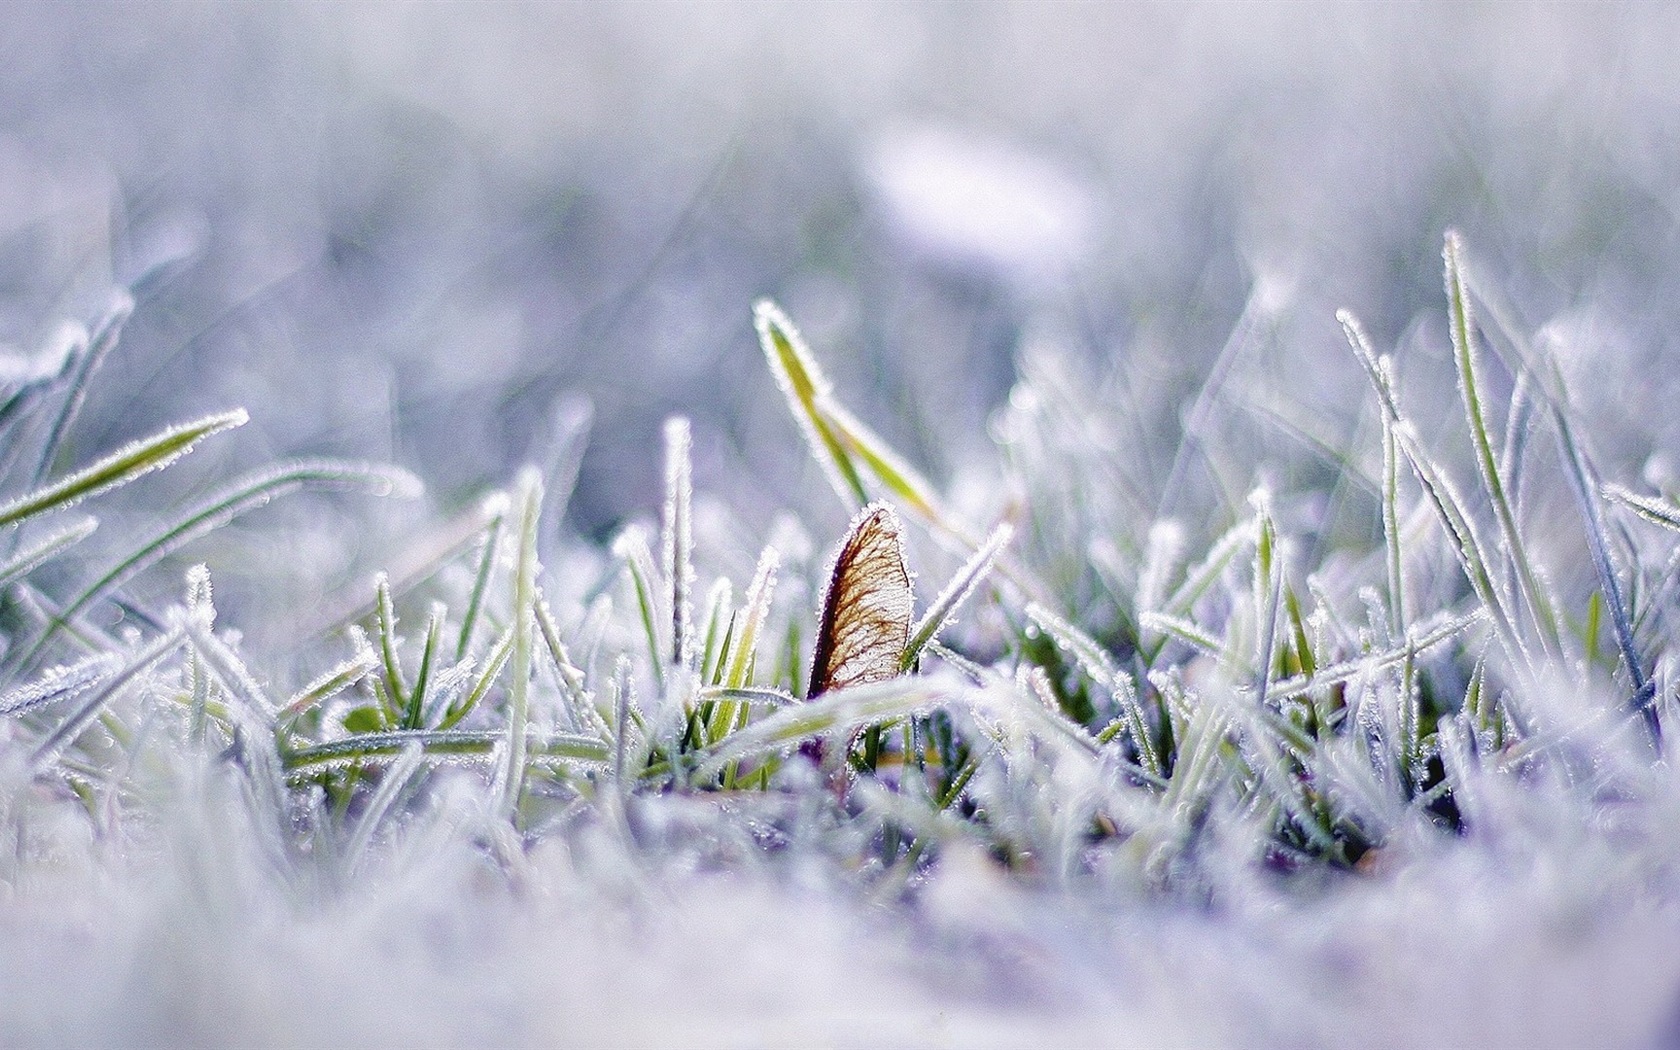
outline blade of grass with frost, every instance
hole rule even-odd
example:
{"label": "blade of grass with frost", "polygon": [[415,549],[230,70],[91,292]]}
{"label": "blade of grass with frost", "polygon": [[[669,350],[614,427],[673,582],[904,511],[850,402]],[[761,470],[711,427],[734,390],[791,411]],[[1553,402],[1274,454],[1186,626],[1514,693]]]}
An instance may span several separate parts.
{"label": "blade of grass with frost", "polygon": [[1589,552],[1609,607],[1619,649],[1633,689],[1630,704],[1639,714],[1652,741],[1660,740],[1661,726],[1649,702],[1651,694],[1643,660],[1638,650],[1628,602],[1623,593],[1619,577],[1611,560],[1607,532],[1597,497],[1602,489],[1595,472],[1575,438],[1566,415],[1554,402],[1554,423],[1565,475],[1586,529]]}
{"label": "blade of grass with frost", "polygon": [[[1164,608],[1167,583],[1184,556],[1185,534],[1183,527],[1175,520],[1157,520],[1150,525],[1135,593],[1134,614]],[[1108,561],[1118,563],[1120,555],[1111,543],[1104,545],[1111,551]]]}
{"label": "blade of grass with frost", "polygon": [[964,603],[986,576],[1002,550],[1010,543],[1014,534],[1012,526],[1004,522],[998,526],[987,541],[963,566],[936,598],[911,633],[900,662],[900,671],[907,671],[914,665],[923,650],[951,620],[957,608]]}
{"label": "blade of grass with frost", "polygon": [[1253,595],[1256,630],[1253,686],[1258,705],[1264,709],[1267,699],[1267,691],[1272,675],[1282,583],[1282,565],[1275,557],[1276,531],[1266,505],[1267,497],[1260,491],[1250,497],[1257,510],[1257,537]]}
{"label": "blade of grass with frost", "polygon": [[624,530],[613,542],[613,552],[623,563],[630,576],[658,687],[663,690],[666,678],[665,668],[667,648],[663,638],[665,618],[660,613],[654,583],[657,575],[653,565],[653,558],[642,530],[634,525]]}
{"label": "blade of grass with frost", "polygon": [[1484,611],[1477,610],[1459,617],[1442,617],[1441,621],[1405,638],[1404,644],[1394,648],[1321,667],[1313,673],[1272,682],[1268,688],[1273,699],[1291,699],[1316,690],[1347,683],[1371,671],[1397,666],[1462,633],[1485,617]]}
{"label": "blade of grass with frost", "polygon": [[173,427],[147,438],[133,442],[101,460],[58,481],[39,488],[0,507],[0,527],[10,525],[49,511],[59,510],[167,466],[190,451],[201,439],[243,425],[250,418],[243,409],[207,416],[194,422]]}
{"label": "blade of grass with frost", "polygon": [[423,749],[418,742],[410,741],[387,768],[376,790],[364,808],[356,829],[341,856],[346,880],[352,876],[360,866],[374,835],[400,796],[423,765]]}
{"label": "blade of grass with frost", "polygon": [[28,683],[5,694],[0,700],[0,716],[17,716],[65,699],[71,699],[95,685],[122,666],[122,659],[114,653],[105,652],[84,659],[74,664],[53,668]]}
{"label": "blade of grass with frost", "polygon": [[430,613],[422,647],[421,658],[414,686],[408,695],[401,728],[414,729],[422,728],[428,686],[430,682],[432,667],[439,643],[446,610],[441,603],[434,603]]}
{"label": "blade of grass with frost", "polygon": [[780,707],[797,702],[791,693],[779,689],[764,687],[735,687],[718,685],[702,687],[698,694],[701,699],[740,701]]}
{"label": "blade of grass with frost", "polygon": [[0,566],[0,590],[25,576],[91,535],[97,530],[99,523],[95,517],[87,516],[67,527],[54,532],[44,539],[13,556]]}
{"label": "blade of grass with frost", "polygon": [[664,424],[666,489],[661,538],[663,575],[666,589],[665,601],[671,616],[671,646],[666,659],[675,667],[688,667],[692,661],[693,643],[692,589],[694,580],[692,526],[692,469],[690,424],[686,418],[673,417]]}
{"label": "blade of grass with frost", "polygon": [[1394,435],[1396,446],[1419,482],[1436,517],[1451,538],[1454,555],[1479,601],[1487,610],[1501,641],[1520,669],[1529,666],[1527,651],[1505,602],[1489,573],[1480,543],[1457,495],[1422,449],[1412,429],[1401,413],[1393,388],[1392,367],[1386,355],[1379,358],[1372,350],[1356,320],[1345,311],[1344,332],[1374,389]]}
{"label": "blade of grass with frost", "polygon": [[[1402,539],[1399,510],[1399,469],[1400,456],[1395,429],[1396,415],[1388,410],[1379,411],[1382,430],[1383,469],[1381,495],[1381,514],[1384,531],[1388,593],[1389,622],[1394,632],[1405,632],[1408,621],[1403,564]],[[1339,310],[1336,315],[1350,342],[1364,359],[1371,357],[1368,340],[1354,315],[1346,310]],[[1385,385],[1392,390],[1393,376],[1384,375]]]}
{"label": "blade of grass with frost", "polygon": [[500,543],[505,521],[511,502],[505,493],[497,492],[487,498],[481,507],[488,520],[481,555],[457,639],[455,660],[458,662],[466,658],[483,606],[484,600],[500,551]]}
{"label": "blade of grass with frost", "polygon": [[131,314],[135,304],[127,293],[121,293],[87,339],[85,351],[73,356],[74,365],[66,384],[65,398],[45,439],[31,478],[30,487],[37,488],[42,484],[66,436],[85,402],[88,381],[117,342],[124,324]]}
{"label": "blade of grass with frost", "polygon": [[1603,497],[1627,507],[1644,520],[1675,532],[1680,532],[1680,505],[1664,497],[1642,495],[1614,483],[1607,483],[1601,486]]}
{"label": "blade of grass with frost", "polygon": [[462,721],[484,698],[512,654],[514,637],[514,629],[510,627],[492,647],[473,687],[455,704],[446,709],[437,726],[438,730],[449,730]]}
{"label": "blade of grass with frost", "polygon": [[767,546],[761,553],[737,618],[740,630],[732,632],[724,684],[734,689],[750,685],[750,673],[759,635],[768,616],[775,590],[780,562],[780,555],[776,548]]}
{"label": "blade of grass with frost", "polygon": [[610,728],[596,707],[584,673],[573,661],[567,647],[561,639],[558,626],[546,602],[539,600],[535,605],[534,613],[537,627],[543,639],[561,685],[563,698],[574,723],[579,728],[592,727],[604,738],[610,735]]}
{"label": "blade of grass with frost", "polygon": [[[1396,432],[1397,417],[1389,411],[1378,412],[1382,431],[1383,464],[1381,510],[1385,544],[1390,630],[1410,638],[1409,614],[1404,574],[1403,539],[1399,510],[1400,449]],[[1401,767],[1404,774],[1416,780],[1417,764],[1422,757],[1414,655],[1409,644],[1399,669],[1399,700],[1402,717],[1403,754]],[[1352,343],[1365,349],[1365,356],[1369,357],[1369,343],[1355,317],[1349,311],[1338,311],[1337,316]],[[1396,381],[1381,360],[1375,364],[1391,391]],[[1515,443],[1507,441],[1506,452],[1515,456]]]}
{"label": "blade of grass with frost", "polygon": [[332,461],[309,461],[258,471],[224,488],[185,517],[132,552],[73,598],[37,639],[19,666],[26,669],[68,623],[87,607],[193,541],[228,524],[247,513],[267,506],[272,500],[316,484],[326,487],[364,487],[374,495],[407,498],[420,492],[421,482],[406,471],[382,466]]}
{"label": "blade of grass with frost", "polygon": [[947,691],[931,684],[924,678],[897,678],[879,682],[837,689],[808,702],[790,705],[725,737],[720,743],[696,752],[697,772],[703,779],[717,776],[731,763],[798,746],[806,740],[832,733],[850,733],[873,723],[920,714],[949,697]]}
{"label": "blade of grass with frost", "polygon": [[1189,828],[1218,788],[1220,767],[1218,756],[1230,730],[1230,722],[1221,703],[1193,701],[1184,694],[1182,686],[1173,679],[1156,683],[1172,710],[1183,711],[1182,726],[1178,731],[1181,747],[1166,789],[1161,797],[1162,809],[1182,828]]}
{"label": "blade of grass with frost", "polygon": [[500,787],[500,812],[509,819],[517,814],[524,777],[535,614],[538,536],[543,496],[543,480],[534,469],[521,470],[518,484],[520,516],[513,599],[514,616],[507,735],[506,780]]}
{"label": "blade of grass with frost", "polygon": [[403,715],[400,706],[408,694],[408,689],[404,681],[396,632],[397,621],[388,576],[382,571],[375,580],[376,602],[375,625],[382,665],[387,721],[396,721]]}
{"label": "blade of grass with frost", "polygon": [[[781,556],[775,547],[767,546],[761,553],[741,608],[732,620],[724,651],[720,658],[725,668],[721,682],[727,689],[741,689],[751,687],[758,639],[769,612],[776,586]],[[733,701],[716,704],[706,725],[706,735],[709,742],[721,739],[732,729],[739,709]]]}
{"label": "blade of grass with frost", "polygon": [[185,639],[185,628],[177,627],[153,641],[133,655],[116,671],[35,749],[29,764],[39,772],[79,735],[116,693],[179,647]]}
{"label": "blade of grass with frost", "polygon": [[850,454],[833,429],[819,403],[830,396],[831,387],[797,330],[783,312],[769,299],[760,299],[753,307],[755,329],[772,372],[794,416],[835,491],[852,512],[869,503],[869,496]]}
{"label": "blade of grass with frost", "polygon": [[1025,680],[1017,683],[1017,689],[1013,691],[1017,697],[1030,697],[1037,702],[1029,703],[1023,699],[1014,705],[1015,713],[1039,728],[1038,735],[1064,748],[1087,757],[1094,757],[1100,753],[1102,743],[1063,712],[1051,688],[1047,673],[1040,667],[1022,668]]}
{"label": "blade of grass with frost", "polygon": [[[195,746],[202,746],[209,723],[209,712],[213,691],[208,670],[196,648],[189,646],[185,670],[189,680],[191,704],[189,736]],[[186,574],[187,593],[185,606],[190,620],[213,628],[216,614],[214,606],[212,580],[207,566],[200,564],[191,567]]]}
{"label": "blade of grass with frost", "polygon": [[[1516,371],[1536,377],[1541,390],[1537,398],[1545,404],[1557,437],[1568,481],[1587,532],[1589,550],[1603,590],[1609,602],[1618,645],[1635,691],[1631,703],[1643,712],[1650,686],[1636,642],[1630,602],[1625,598],[1611,558],[1606,526],[1593,495],[1599,491],[1598,475],[1569,422],[1567,393],[1554,356],[1540,361],[1514,321],[1512,312],[1495,289],[1473,284],[1475,295],[1518,359]],[[1660,726],[1649,713],[1643,714],[1649,732],[1660,733]],[[1461,268],[1461,280],[1470,283]]]}
{"label": "blade of grass with frost", "polygon": [[1160,611],[1172,616],[1182,617],[1188,615],[1195,604],[1220,577],[1243,548],[1255,540],[1253,519],[1245,517],[1221,536],[1211,547],[1204,559],[1187,572],[1186,578],[1161,607]]}
{"label": "blade of grass with frost", "polygon": [[339,664],[312,681],[286,701],[278,714],[282,724],[289,723],[321,703],[355,684],[379,667],[379,659],[363,635],[356,647],[356,656]]}
{"label": "blade of grass with frost", "polygon": [[1259,781],[1256,795],[1265,797],[1310,839],[1316,849],[1328,852],[1336,846],[1333,828],[1304,795],[1304,785],[1290,765],[1283,746],[1289,746],[1301,759],[1311,754],[1313,745],[1309,738],[1304,744],[1298,739],[1285,742],[1280,739],[1279,729],[1295,729],[1282,719],[1263,717],[1271,713],[1255,705],[1237,720],[1242,727],[1238,740],[1254,751],[1254,760],[1247,764]]}
{"label": "blade of grass with frost", "polygon": [[632,719],[632,697],[633,689],[629,659],[621,654],[616,663],[610,685],[613,709],[611,765],[614,785],[622,792],[628,765]]}
{"label": "blade of grass with frost", "polygon": [[[360,763],[382,762],[398,756],[412,744],[418,744],[427,758],[442,760],[453,758],[491,759],[505,743],[507,734],[503,729],[488,730],[398,730],[361,734],[289,751],[282,757],[287,776],[299,779],[324,771]],[[560,763],[575,762],[594,767],[604,767],[611,758],[607,743],[594,738],[570,734],[549,734],[530,737],[527,749],[528,760]]]}
{"label": "blade of grass with frost", "polygon": [[1506,550],[1540,644],[1542,655],[1552,660],[1563,653],[1556,616],[1528,556],[1510,504],[1491,443],[1476,370],[1476,342],[1470,299],[1463,276],[1462,245],[1456,232],[1447,233],[1443,251],[1451,336],[1459,389],[1483,487],[1494,510]]}
{"label": "blade of grass with frost", "polygon": [[1116,667],[1099,644],[1074,625],[1038,603],[1028,603],[1026,616],[1053,640],[1061,649],[1074,657],[1088,676],[1111,692],[1130,723],[1130,734],[1145,770],[1153,776],[1160,776],[1163,768],[1134,686],[1129,676]]}
{"label": "blade of grass with frost", "polygon": [[1520,520],[1524,508],[1524,485],[1527,474],[1529,440],[1533,429],[1537,403],[1532,391],[1533,377],[1527,369],[1519,369],[1516,374],[1508,414],[1499,469],[1500,475],[1505,479],[1512,503]]}
{"label": "blade of grass with frost", "polygon": [[734,615],[733,602],[733,585],[727,577],[721,576],[714,581],[706,600],[707,614],[700,647],[700,681],[705,685],[720,684],[730,638],[730,629]]}
{"label": "blade of grass with frost", "polygon": [[[943,509],[933,486],[902,457],[835,399],[830,382],[817,366],[815,358],[792,323],[772,301],[760,300],[753,309],[762,348],[787,402],[837,495],[855,512],[872,499],[859,470],[859,461],[885,489],[932,527],[935,539],[946,545],[957,544],[965,553],[981,545],[975,535]],[[1048,601],[1049,590],[1024,566],[1004,556],[999,563],[999,572],[1034,600]]]}

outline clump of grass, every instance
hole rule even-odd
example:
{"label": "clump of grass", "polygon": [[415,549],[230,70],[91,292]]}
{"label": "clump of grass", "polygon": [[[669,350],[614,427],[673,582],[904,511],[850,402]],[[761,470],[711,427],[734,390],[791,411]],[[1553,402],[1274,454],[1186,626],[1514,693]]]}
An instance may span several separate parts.
{"label": "clump of grass", "polygon": [[[529,468],[478,506],[431,564],[374,582],[364,614],[335,633],[324,673],[283,698],[217,621],[208,571],[194,568],[179,607],[147,613],[125,597],[127,585],[215,529],[305,485],[399,493],[415,485],[402,471],[333,461],[284,464],[231,482],[150,535],[119,544],[103,565],[36,583],[93,535],[95,517],[69,518],[69,508],[165,466],[245,417],[233,411],[167,430],[52,478],[36,465],[53,462],[99,355],[111,351],[120,316],[76,344],[70,368],[8,395],[8,441],[39,434],[37,454],[13,449],[0,523],[8,532],[3,715],[38,781],[63,788],[92,820],[145,802],[132,779],[150,763],[192,754],[235,770],[284,863],[351,873],[427,799],[443,768],[473,769],[485,807],[473,832],[510,871],[526,846],[588,826],[632,827],[634,811],[673,797],[714,804],[718,821],[749,819],[789,835],[814,805],[841,864],[889,888],[914,884],[949,850],[974,852],[1027,879],[1106,881],[1184,891],[1214,888],[1222,850],[1250,871],[1332,872],[1425,837],[1450,838],[1496,818],[1484,799],[1505,787],[1557,781],[1590,793],[1620,793],[1670,747],[1675,656],[1660,628],[1675,614],[1628,530],[1635,519],[1680,530],[1680,510],[1665,499],[1601,484],[1556,371],[1474,279],[1452,234],[1444,249],[1448,324],[1470,470],[1429,441],[1408,407],[1399,366],[1343,311],[1351,364],[1369,379],[1377,445],[1342,451],[1345,471],[1370,471],[1375,544],[1338,553],[1336,572],[1303,560],[1320,538],[1293,532],[1269,487],[1207,507],[1202,527],[1162,511],[1188,508],[1186,492],[1153,491],[1132,462],[1091,442],[1114,412],[1058,357],[1031,357],[999,426],[996,500],[951,499],[846,408],[792,322],[768,301],[753,308],[763,352],[795,425],[843,506],[890,505],[960,568],[902,624],[876,680],[825,690],[808,676],[811,649],[835,644],[833,619],[784,596],[790,572],[818,594],[831,566],[791,563],[770,545],[747,580],[701,573],[688,423],[668,423],[658,524],[626,526],[591,579],[555,575],[540,560],[569,480]],[[1549,481],[1532,457],[1537,419],[1554,445],[1593,575],[1542,561],[1520,495]],[[1187,431],[1166,485],[1185,486],[1200,437]],[[1511,404],[1493,404],[1484,375],[1496,366],[1513,378]],[[140,629],[113,635],[93,612],[126,609]],[[871,581],[835,570],[829,586],[868,591]],[[1621,704],[1568,706],[1556,697],[1610,695]]]}

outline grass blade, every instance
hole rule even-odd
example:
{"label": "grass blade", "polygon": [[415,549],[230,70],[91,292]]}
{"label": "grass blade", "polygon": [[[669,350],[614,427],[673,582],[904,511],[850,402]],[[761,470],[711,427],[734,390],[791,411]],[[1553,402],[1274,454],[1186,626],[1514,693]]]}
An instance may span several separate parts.
{"label": "grass blade", "polygon": [[901,660],[901,670],[907,670],[913,666],[924,648],[951,620],[956,610],[985,578],[999,554],[1013,538],[1013,527],[1003,522],[993,532],[988,540],[963,566],[937,597],[912,631]]}
{"label": "grass blade", "polygon": [[164,467],[190,451],[197,442],[211,435],[243,425],[250,417],[241,409],[214,415],[169,429],[125,446],[109,456],[59,481],[37,489],[20,498],[0,507],[0,526],[12,525],[45,512],[59,510]]}
{"label": "grass blade", "polygon": [[520,514],[513,601],[514,617],[506,745],[506,779],[501,788],[501,812],[508,817],[516,816],[525,770],[536,595],[538,535],[543,498],[543,480],[533,468],[521,472],[518,485]]}
{"label": "grass blade", "polygon": [[665,471],[666,493],[662,525],[662,548],[666,605],[670,612],[672,628],[669,661],[674,667],[688,667],[692,661],[693,641],[692,591],[694,579],[692,525],[692,485],[691,434],[688,419],[675,417],[665,423]]}

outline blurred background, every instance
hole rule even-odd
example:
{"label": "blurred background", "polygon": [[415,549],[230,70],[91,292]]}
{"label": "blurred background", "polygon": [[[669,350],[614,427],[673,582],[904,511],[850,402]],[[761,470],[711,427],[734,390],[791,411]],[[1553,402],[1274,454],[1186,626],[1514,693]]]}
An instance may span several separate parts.
{"label": "blurred background", "polygon": [[[1609,460],[1662,474],[1650,451],[1677,448],[1672,367],[1680,319],[1675,210],[1680,203],[1680,17],[1667,5],[744,2],[106,4],[15,1],[0,11],[0,344],[16,360],[37,352],[61,318],[94,316],[114,284],[133,288],[139,307],[91,397],[77,459],[170,421],[236,404],[251,408],[253,426],[205,455],[230,469],[303,452],[391,459],[423,476],[440,511],[458,508],[592,413],[593,423],[568,521],[592,537],[658,504],[660,420],[676,411],[694,417],[698,483],[760,526],[780,507],[808,505],[819,487],[750,332],[750,302],[770,294],[801,324],[851,405],[941,483],[988,457],[987,422],[1008,393],[1022,346],[1052,343],[1118,383],[1138,451],[1164,477],[1182,415],[1234,331],[1249,332],[1226,385],[1247,406],[1328,447],[1347,440],[1366,396],[1331,311],[1355,307],[1381,346],[1436,362],[1445,381],[1440,235],[1454,225],[1530,326],[1552,323],[1580,337],[1580,398],[1605,421],[1594,437]],[[354,545],[361,508],[340,520],[311,510],[296,522],[324,551]]]}

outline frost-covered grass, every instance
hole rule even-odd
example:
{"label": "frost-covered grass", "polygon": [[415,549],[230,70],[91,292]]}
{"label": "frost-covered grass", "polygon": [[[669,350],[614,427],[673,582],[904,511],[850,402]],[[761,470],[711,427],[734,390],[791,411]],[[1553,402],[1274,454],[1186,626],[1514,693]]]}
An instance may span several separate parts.
{"label": "frost-covered grass", "polygon": [[[1673,775],[1680,512],[1672,374],[1676,149],[1671,16],[1655,8],[1007,6],[809,5],[127,8],[23,3],[0,40],[0,1045],[1669,1045],[1680,1039],[1680,796]],[[915,596],[907,616],[893,571],[844,585],[882,624],[863,663],[886,678],[822,693],[812,674],[847,521],[898,523]]]}
{"label": "frost-covered grass", "polygon": [[[665,427],[663,488],[606,548],[554,528],[576,464],[564,447],[436,530],[426,555],[364,587],[359,605],[280,655],[254,651],[217,615],[210,571],[188,568],[173,602],[132,597],[128,586],[252,510],[307,485],[402,496],[418,484],[402,471],[353,463],[287,462],[206,490],[158,526],[93,545],[104,491],[148,477],[246,418],[230,410],[71,464],[59,453],[104,354],[119,353],[126,299],[7,385],[4,718],[5,939],[13,1041],[426,1042],[1011,1043],[1049,1038],[1120,1043],[1645,1042],[1673,1032],[1677,824],[1674,564],[1680,507],[1662,493],[1605,483],[1559,365],[1560,332],[1526,332],[1449,233],[1442,309],[1457,408],[1423,426],[1404,369],[1344,311],[1348,361],[1369,380],[1352,439],[1246,475],[1230,440],[1269,449],[1283,427],[1274,414],[1221,415],[1223,360],[1156,471],[1126,440],[1123,360],[1107,375],[1043,346],[1029,351],[993,433],[989,473],[944,492],[852,412],[790,320],[768,301],[754,308],[765,364],[783,392],[788,441],[803,439],[843,509],[884,501],[902,517],[920,598],[895,677],[806,697],[834,544],[790,506],[761,548],[722,515],[697,515],[688,422]],[[1240,329],[1226,356],[1254,352]]]}

